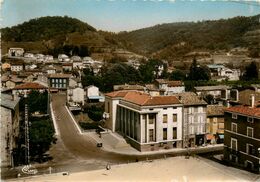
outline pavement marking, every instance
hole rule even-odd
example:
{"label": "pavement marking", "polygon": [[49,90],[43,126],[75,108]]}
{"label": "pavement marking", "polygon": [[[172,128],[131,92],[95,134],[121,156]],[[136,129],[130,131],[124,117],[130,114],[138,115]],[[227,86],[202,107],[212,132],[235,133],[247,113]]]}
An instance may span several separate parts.
{"label": "pavement marking", "polygon": [[69,107],[65,106],[66,109],[72,119],[74,123],[74,124],[81,135],[83,134],[80,128],[79,127],[79,126],[75,120],[72,114],[68,108]]}
{"label": "pavement marking", "polygon": [[52,103],[51,101],[50,106],[51,115],[53,122],[55,131],[55,135],[59,135],[59,130],[57,125],[56,120],[54,113],[55,113],[53,109]]}

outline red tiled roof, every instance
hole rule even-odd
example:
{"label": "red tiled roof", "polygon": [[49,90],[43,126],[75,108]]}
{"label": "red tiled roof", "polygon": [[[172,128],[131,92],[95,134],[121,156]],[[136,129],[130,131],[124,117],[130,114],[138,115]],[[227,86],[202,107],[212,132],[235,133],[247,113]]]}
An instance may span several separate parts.
{"label": "red tiled roof", "polygon": [[247,106],[237,106],[233,107],[227,108],[224,110],[227,112],[232,112],[241,114],[250,116],[259,117],[260,117],[260,108],[258,108],[254,107],[254,108]]}
{"label": "red tiled roof", "polygon": [[38,83],[32,82],[28,82],[23,84],[18,85],[13,88],[14,90],[23,89],[46,89],[48,88]]}
{"label": "red tiled roof", "polygon": [[113,97],[120,97],[124,100],[141,106],[149,106],[162,105],[181,104],[177,97],[173,96],[155,96],[153,97],[148,94],[136,91],[115,91],[117,92],[113,92],[106,94],[106,96]]}
{"label": "red tiled roof", "polygon": [[123,97],[129,92],[125,91],[114,91],[116,92],[112,92],[105,94],[105,96],[114,97]]}

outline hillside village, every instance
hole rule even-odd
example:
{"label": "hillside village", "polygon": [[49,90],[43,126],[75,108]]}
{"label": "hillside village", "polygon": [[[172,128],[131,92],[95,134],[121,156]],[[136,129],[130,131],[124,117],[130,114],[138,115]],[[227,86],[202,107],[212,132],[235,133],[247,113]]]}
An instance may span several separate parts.
{"label": "hillside village", "polygon": [[[1,71],[1,120],[7,123],[1,127],[1,140],[6,140],[5,147],[1,147],[1,165],[10,167],[23,163],[29,163],[29,157],[22,162],[17,162],[17,157],[14,151],[20,147],[24,132],[20,127],[33,118],[42,118],[53,122],[53,133],[58,136],[56,127],[68,116],[75,125],[79,133],[91,132],[92,139],[96,141],[98,147],[120,153],[123,147],[129,147],[133,154],[156,154],[165,152],[182,150],[185,156],[187,148],[199,153],[204,149],[212,148],[217,150],[221,147],[222,154],[219,160],[227,164],[244,168],[255,173],[259,173],[260,127],[260,59],[259,55],[252,56],[248,47],[235,47],[228,50],[204,51],[193,50],[184,54],[181,60],[174,60],[170,57],[158,57],[158,52],[150,55],[133,52],[124,48],[113,47],[113,50],[103,46],[102,51],[90,51],[82,45],[77,52],[74,46],[54,54],[39,53],[21,46],[19,47],[10,47],[2,54]],[[55,145],[52,140],[41,152],[47,152],[50,146]],[[36,162],[41,154],[33,154],[35,161],[31,157],[31,162]],[[109,146],[108,137],[112,137],[116,144]],[[36,103],[27,104],[26,99]],[[186,46],[184,42],[178,46]]]}

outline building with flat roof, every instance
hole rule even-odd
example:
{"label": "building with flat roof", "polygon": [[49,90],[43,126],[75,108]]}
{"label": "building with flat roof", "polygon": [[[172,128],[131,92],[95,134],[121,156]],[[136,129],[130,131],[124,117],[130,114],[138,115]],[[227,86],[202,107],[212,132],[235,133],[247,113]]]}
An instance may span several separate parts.
{"label": "building with flat roof", "polygon": [[126,137],[126,138],[133,147],[140,151],[158,150],[161,149],[178,148],[182,148],[182,114],[183,106],[176,96],[155,96],[153,97],[145,93],[134,91],[117,91],[106,94],[105,105],[105,111],[109,117],[106,123],[107,127],[110,128],[113,132],[117,132]]}

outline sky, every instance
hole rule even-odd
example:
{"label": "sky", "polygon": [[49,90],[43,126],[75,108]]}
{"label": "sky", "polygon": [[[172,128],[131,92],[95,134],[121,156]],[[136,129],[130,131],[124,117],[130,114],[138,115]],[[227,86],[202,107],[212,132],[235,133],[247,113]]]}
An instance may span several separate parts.
{"label": "sky", "polygon": [[213,20],[224,18],[229,18],[237,16],[252,16],[260,13],[260,0],[252,1],[254,2],[244,1],[238,1],[234,2],[228,1],[220,1],[216,0],[208,1],[203,0],[199,1],[195,0],[143,0],[0,0],[1,16],[1,27],[10,27],[24,22],[34,18],[45,16],[68,16],[79,19],[89,24],[99,30],[111,31],[115,32],[124,31],[128,31],[153,26],[157,24],[177,22],[190,21]]}

